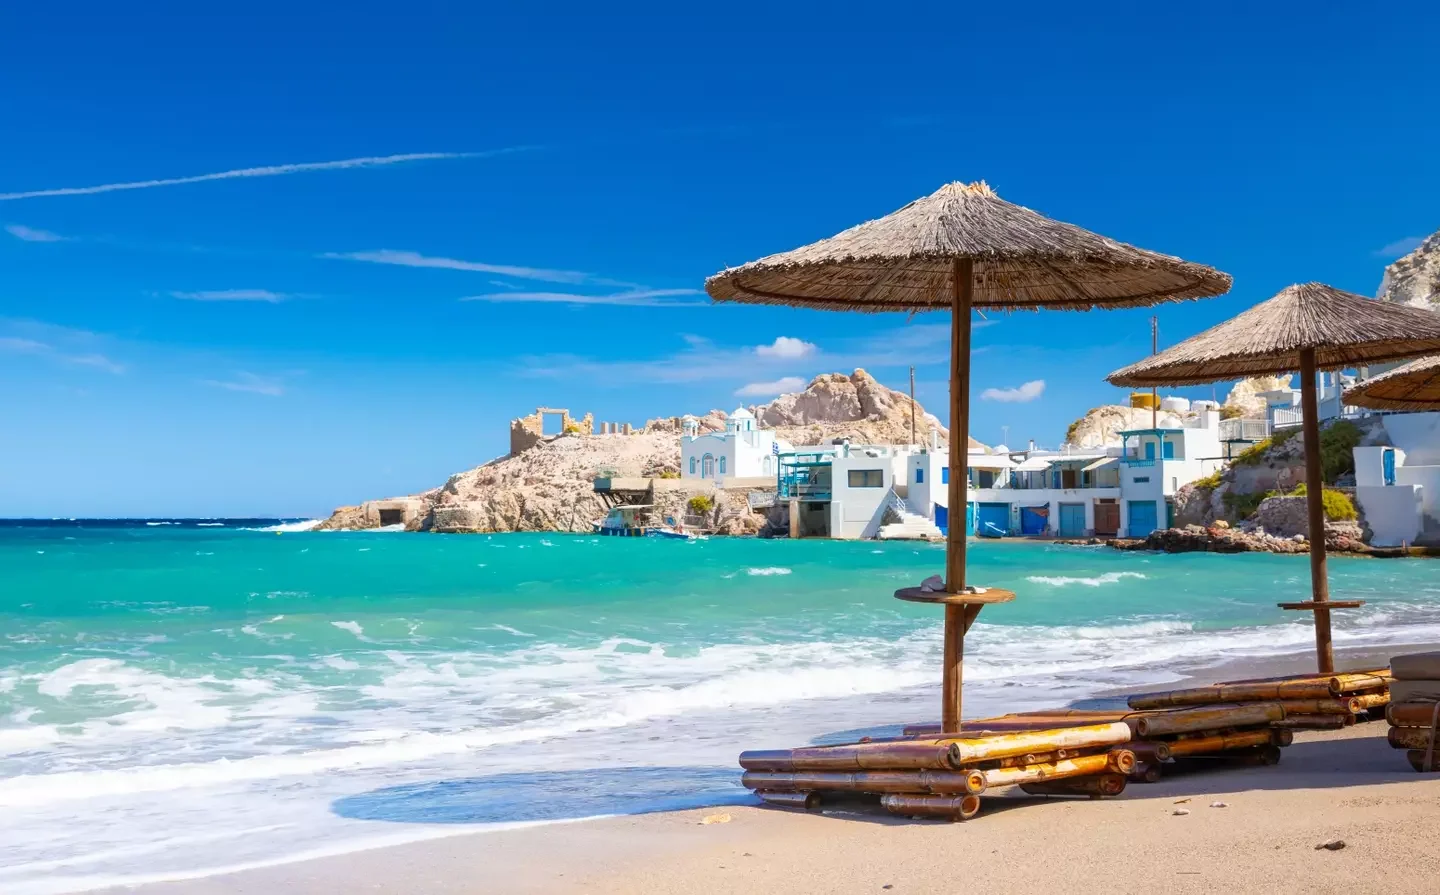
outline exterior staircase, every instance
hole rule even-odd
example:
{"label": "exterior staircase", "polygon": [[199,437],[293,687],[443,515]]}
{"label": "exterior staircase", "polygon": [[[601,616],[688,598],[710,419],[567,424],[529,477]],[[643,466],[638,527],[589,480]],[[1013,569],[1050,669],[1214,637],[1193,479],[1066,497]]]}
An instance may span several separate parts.
{"label": "exterior staircase", "polygon": [[941,539],[944,535],[930,518],[914,512],[905,501],[892,491],[888,499],[885,514],[885,520],[875,536],[882,540],[901,539]]}

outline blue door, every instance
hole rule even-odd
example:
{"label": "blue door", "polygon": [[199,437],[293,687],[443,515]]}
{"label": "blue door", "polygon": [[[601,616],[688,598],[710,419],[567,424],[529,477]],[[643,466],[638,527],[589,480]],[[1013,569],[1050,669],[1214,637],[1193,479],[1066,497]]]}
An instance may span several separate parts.
{"label": "blue door", "polygon": [[1060,504],[1060,537],[1075,538],[1083,537],[1086,529],[1085,522],[1085,504]]}
{"label": "blue door", "polygon": [[1174,459],[1174,454],[1175,444],[1172,442],[1166,442],[1163,444],[1162,457],[1165,459]]}
{"label": "blue door", "polygon": [[1020,507],[1021,535],[1039,535],[1044,533],[1048,525],[1048,505],[1042,505],[1031,507]]}
{"label": "blue door", "polygon": [[1001,503],[979,503],[978,507],[977,524],[980,529],[986,529],[989,525],[1002,532],[1009,532],[1010,505]]}
{"label": "blue door", "polygon": [[934,509],[935,521],[936,526],[944,533],[948,534],[948,509],[937,504]]}
{"label": "blue door", "polygon": [[1153,460],[1155,457],[1155,442],[1145,442],[1145,459]]}
{"label": "blue door", "polygon": [[1156,530],[1158,517],[1156,503],[1152,501],[1128,501],[1129,518],[1128,533],[1131,538],[1143,538]]}
{"label": "blue door", "polygon": [[1383,482],[1384,486],[1391,486],[1395,485],[1395,454],[1393,449],[1385,449],[1382,454]]}

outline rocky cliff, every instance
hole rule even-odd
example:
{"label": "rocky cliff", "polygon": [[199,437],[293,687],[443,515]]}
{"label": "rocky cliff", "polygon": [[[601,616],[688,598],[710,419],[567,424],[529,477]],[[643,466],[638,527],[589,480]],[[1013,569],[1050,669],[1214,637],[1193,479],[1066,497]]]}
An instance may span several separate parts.
{"label": "rocky cliff", "polygon": [[1271,376],[1259,376],[1241,380],[1234,385],[1224,401],[1223,407],[1231,409],[1243,417],[1258,418],[1265,416],[1266,410],[1266,400],[1260,395],[1264,392],[1291,389],[1291,374]]}
{"label": "rocky cliff", "polygon": [[1417,307],[1440,311],[1440,231],[1425,239],[1416,249],[1386,267],[1378,294],[1381,300],[1405,304]]}
{"label": "rocky cliff", "polygon": [[[1134,408],[1122,405],[1104,405],[1090,410],[1067,429],[1066,443],[1079,448],[1096,448],[1121,445],[1120,431],[1148,428],[1152,427],[1152,411],[1144,408]],[[1178,427],[1181,422],[1180,417],[1174,413],[1163,410],[1154,415],[1159,427]]]}
{"label": "rocky cliff", "polygon": [[[407,530],[490,532],[535,531],[586,532],[608,509],[592,489],[597,475],[657,479],[655,498],[659,515],[681,516],[689,497],[702,493],[716,504],[706,523],[723,533],[742,534],[756,532],[765,520],[750,510],[745,492],[716,491],[711,482],[674,481],[680,470],[680,417],[655,418],[633,434],[569,434],[544,438],[523,450],[451,476],[442,487],[390,502],[406,502]],[[872,443],[907,443],[910,438],[910,404],[908,396],[885,387],[862,369],[850,374],[828,374],[816,377],[806,389],[752,409],[761,425],[777,429],[780,437],[796,445],[821,443],[840,438]],[[320,528],[344,529],[376,527],[378,515],[371,504],[339,508]],[[945,441],[949,433],[916,405],[917,436],[927,441],[933,427]],[[724,430],[726,412],[715,410],[696,417],[701,432]]]}
{"label": "rocky cliff", "polygon": [[[793,444],[816,444],[846,437],[857,443],[902,444],[911,442],[911,404],[908,395],[885,387],[863,369],[857,369],[850,375],[835,373],[817,376],[804,391],[781,396],[768,404],[751,407],[760,426],[778,430],[781,437]],[[920,444],[929,443],[931,430],[937,432],[942,443],[948,444],[948,430],[916,403],[915,412],[915,433]],[[972,439],[972,447],[980,444]]]}

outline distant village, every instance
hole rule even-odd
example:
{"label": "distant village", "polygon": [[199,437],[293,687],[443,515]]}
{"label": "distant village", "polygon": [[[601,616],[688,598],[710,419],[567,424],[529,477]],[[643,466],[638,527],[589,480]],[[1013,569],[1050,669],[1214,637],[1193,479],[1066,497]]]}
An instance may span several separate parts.
{"label": "distant village", "polygon": [[[983,537],[1114,538],[1141,539],[1177,523],[1177,495],[1190,484],[1217,480],[1236,458],[1248,457],[1300,425],[1300,394],[1285,378],[1268,390],[1246,394],[1251,406],[1132,394],[1129,417],[1143,423],[1104,434],[1099,445],[1084,447],[1067,444],[1058,449],[969,443],[964,524],[968,533]],[[951,523],[948,456],[935,430],[924,444],[834,443],[796,446],[757,424],[754,413],[739,407],[727,416],[723,431],[700,432],[694,416],[682,419],[680,479],[685,483],[712,483],[718,489],[752,489],[752,505],[771,508],[770,534],[801,538],[882,539],[942,537]],[[1440,512],[1425,497],[1440,494],[1440,470],[1434,414],[1400,414],[1385,430],[1389,444],[1353,446],[1355,471],[1349,488],[1377,547],[1421,542],[1440,533]],[[1318,395],[1321,421],[1380,419],[1342,404],[1341,393],[1354,379],[1326,373]],[[645,513],[614,513],[606,520],[613,529],[644,527]],[[613,483],[601,480],[596,487],[606,491]]]}

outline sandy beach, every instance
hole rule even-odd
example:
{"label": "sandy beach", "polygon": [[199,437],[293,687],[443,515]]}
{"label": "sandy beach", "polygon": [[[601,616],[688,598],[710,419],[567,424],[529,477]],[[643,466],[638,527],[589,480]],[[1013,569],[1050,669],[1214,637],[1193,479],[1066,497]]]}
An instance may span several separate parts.
{"label": "sandy beach", "polygon": [[[1299,732],[1280,765],[1174,776],[1154,785],[1132,784],[1119,799],[1096,801],[1032,797],[1015,790],[987,800],[980,816],[967,824],[908,821],[865,805],[839,806],[812,814],[749,806],[719,807],[464,835],[199,879],[138,887],[142,895],[319,895],[338,891],[464,895],[495,892],[548,893],[954,892],[959,882],[994,892],[1064,891],[1069,892],[1383,892],[1408,891],[1440,874],[1440,777],[1417,775],[1386,742],[1384,722],[1372,722],[1335,732]],[[1253,672],[1289,671],[1306,663],[1304,656],[1243,666]],[[1377,656],[1352,652],[1341,665],[1356,668]],[[1316,849],[1336,839],[1346,843],[1339,851]],[[1222,677],[1242,670],[1231,666],[1218,672]]]}

